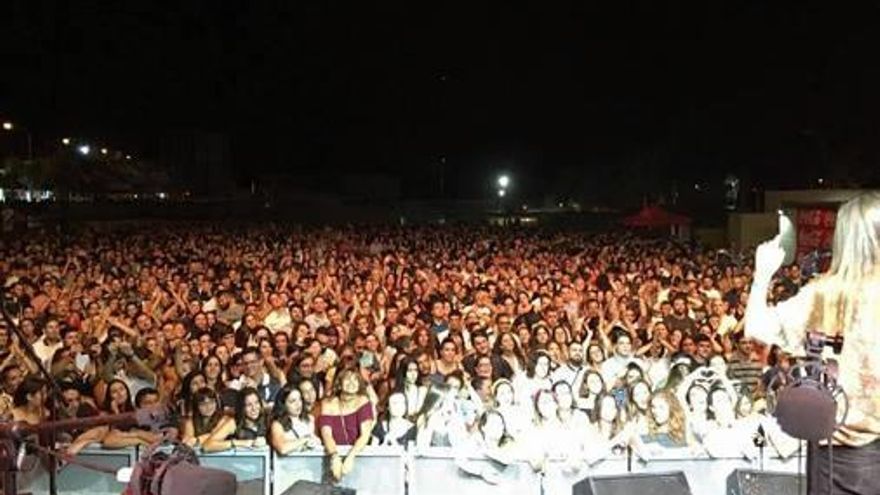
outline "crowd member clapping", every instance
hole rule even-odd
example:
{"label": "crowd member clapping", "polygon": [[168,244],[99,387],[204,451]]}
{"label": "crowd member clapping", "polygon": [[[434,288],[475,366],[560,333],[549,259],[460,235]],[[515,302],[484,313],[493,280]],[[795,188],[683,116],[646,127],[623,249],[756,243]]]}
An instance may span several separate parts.
{"label": "crowd member clapping", "polygon": [[[406,444],[414,435],[405,425],[415,426],[418,447],[486,444],[494,447],[537,444],[552,459],[558,446],[575,438],[586,462],[595,462],[629,443],[690,447],[732,430],[764,401],[766,390],[786,382],[792,356],[766,351],[743,336],[743,319],[751,272],[725,256],[662,239],[610,234],[457,228],[351,228],[315,230],[261,226],[242,229],[190,226],[151,232],[82,233],[61,243],[40,234],[4,245],[0,266],[8,292],[4,305],[57,380],[65,383],[65,415],[85,414],[74,391],[101,415],[132,410],[132,397],[153,389],[161,402],[178,406],[183,440],[208,452],[270,445],[285,455],[314,448],[320,438],[337,480],[352,470],[358,453],[372,437],[379,444]],[[0,326],[0,413],[39,423],[36,401],[59,400],[36,393],[35,382],[23,379],[38,370],[8,331]],[[83,432],[69,443],[73,452],[92,442],[111,448],[152,442],[149,432],[107,429]],[[790,268],[777,280],[789,290],[768,294],[773,302],[805,282]],[[355,446],[347,456],[339,456],[338,445]],[[529,431],[546,431],[546,435],[530,438]]]}

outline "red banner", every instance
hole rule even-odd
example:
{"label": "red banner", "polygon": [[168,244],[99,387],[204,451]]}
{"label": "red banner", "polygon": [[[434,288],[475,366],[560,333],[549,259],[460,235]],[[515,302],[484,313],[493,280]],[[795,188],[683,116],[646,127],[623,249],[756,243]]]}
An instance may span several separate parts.
{"label": "red banner", "polygon": [[816,250],[823,251],[831,249],[836,221],[836,210],[824,208],[804,208],[797,210],[796,220],[797,238],[797,258],[801,257]]}

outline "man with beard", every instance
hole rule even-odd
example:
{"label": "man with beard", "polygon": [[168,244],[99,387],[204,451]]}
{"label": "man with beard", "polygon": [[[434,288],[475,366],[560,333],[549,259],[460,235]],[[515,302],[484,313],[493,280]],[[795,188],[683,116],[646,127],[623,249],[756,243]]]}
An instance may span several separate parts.
{"label": "man with beard", "polygon": [[241,320],[244,315],[244,307],[236,302],[232,293],[228,290],[223,290],[217,298],[217,305],[216,316],[218,321],[227,325],[231,325]]}
{"label": "man with beard", "polygon": [[578,390],[575,385],[579,386],[583,376],[584,368],[584,348],[582,344],[578,342],[571,342],[568,347],[568,360],[560,365],[556,370],[554,370],[551,377],[553,382],[563,381],[569,384],[573,390]]}
{"label": "man with beard", "polygon": [[688,304],[687,299],[683,294],[678,294],[673,298],[672,305],[673,313],[664,318],[664,322],[670,331],[679,330],[685,335],[693,335],[697,328],[695,321],[688,315]]}

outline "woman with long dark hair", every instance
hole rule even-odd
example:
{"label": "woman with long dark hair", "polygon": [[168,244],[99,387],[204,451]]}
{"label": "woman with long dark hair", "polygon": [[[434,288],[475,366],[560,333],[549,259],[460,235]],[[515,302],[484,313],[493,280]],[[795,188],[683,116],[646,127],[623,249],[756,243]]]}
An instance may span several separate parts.
{"label": "woman with long dark hair", "polygon": [[208,452],[215,452],[238,448],[260,448],[266,445],[267,424],[264,406],[259,392],[253,388],[245,388],[241,390],[234,418],[226,417],[217,425],[203,445],[203,451]]}
{"label": "woman with long dark hair", "polygon": [[[102,439],[103,448],[122,448],[143,445],[149,445],[157,440],[157,436],[151,432],[131,427],[123,427],[115,426],[110,428],[108,434]],[[102,411],[109,414],[116,414],[129,413],[135,410],[128,385],[123,380],[115,379],[108,383],[105,399],[103,404]]]}
{"label": "woman with long dark hair", "polygon": [[188,445],[195,447],[201,446],[205,442],[224,416],[219,396],[215,391],[209,388],[204,388],[197,391],[192,395],[190,408],[192,412],[191,416],[183,421],[181,435],[182,441]]}
{"label": "woman with long dark hair", "polygon": [[291,453],[317,449],[321,444],[320,440],[315,433],[315,421],[308,408],[299,389],[293,385],[287,385],[280,390],[276,399],[272,413],[272,421],[270,426],[269,437],[270,443],[279,455],[287,455]]}

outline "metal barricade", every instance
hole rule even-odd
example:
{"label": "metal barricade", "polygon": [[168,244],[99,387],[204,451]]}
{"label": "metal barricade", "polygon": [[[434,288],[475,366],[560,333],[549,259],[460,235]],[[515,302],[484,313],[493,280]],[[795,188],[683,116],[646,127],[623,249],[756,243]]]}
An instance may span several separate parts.
{"label": "metal barricade", "polygon": [[272,459],[273,453],[269,447],[231,450],[207,454],[199,452],[199,458],[201,465],[231,472],[235,475],[239,486],[237,493],[272,495]]}
{"label": "metal barricade", "polygon": [[[406,470],[406,454],[405,449],[394,447],[367,446],[357,457],[353,471],[344,477],[337,485],[356,489],[359,495],[405,494],[406,490],[405,478]],[[298,480],[304,480],[317,482],[326,481],[327,459],[323,450],[296,453],[286,456],[274,455],[274,495],[280,495]],[[340,447],[339,454],[344,456],[349,452],[349,447]]]}
{"label": "metal barricade", "polygon": [[[93,470],[73,464],[69,464],[62,467],[57,474],[56,478],[58,493],[63,494],[118,495],[125,489],[126,484],[116,481],[116,476],[111,474]],[[137,449],[133,447],[121,449],[105,449],[96,444],[86,448],[79,453],[78,458],[89,463],[101,465],[116,470],[121,468],[134,466],[138,458]],[[36,494],[49,492],[49,474],[44,465],[39,461],[33,470],[20,473],[19,478],[19,490],[23,492],[30,492]]]}
{"label": "metal barricade", "polygon": [[527,462],[515,462],[505,465],[484,457],[475,456],[463,457],[459,456],[450,448],[431,448],[421,450],[412,457],[409,490],[409,495],[438,495],[452,493],[456,495],[484,495],[488,489],[497,489],[500,493],[525,494],[539,494],[541,489],[541,481],[539,476]]}

